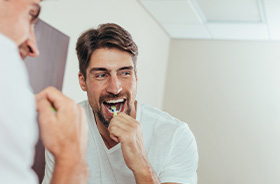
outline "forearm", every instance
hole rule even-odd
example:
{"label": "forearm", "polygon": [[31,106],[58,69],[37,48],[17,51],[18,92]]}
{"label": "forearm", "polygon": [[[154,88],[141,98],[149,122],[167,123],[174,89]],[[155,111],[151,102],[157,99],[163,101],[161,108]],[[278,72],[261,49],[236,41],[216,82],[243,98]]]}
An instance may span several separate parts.
{"label": "forearm", "polygon": [[152,167],[151,166],[147,160],[145,166],[140,169],[136,170],[138,171],[133,171],[135,179],[137,184],[160,184],[160,182]]}
{"label": "forearm", "polygon": [[88,181],[88,169],[86,161],[72,162],[58,162],[60,161],[56,162],[54,167],[53,174],[51,182],[51,184],[86,184]]}

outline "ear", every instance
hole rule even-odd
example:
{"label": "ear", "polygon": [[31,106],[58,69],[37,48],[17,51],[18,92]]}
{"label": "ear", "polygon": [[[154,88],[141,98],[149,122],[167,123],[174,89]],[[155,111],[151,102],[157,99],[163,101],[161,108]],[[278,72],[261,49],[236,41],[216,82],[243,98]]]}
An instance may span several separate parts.
{"label": "ear", "polygon": [[79,71],[78,75],[79,79],[79,83],[81,88],[83,91],[87,91],[86,86],[85,79],[84,81],[84,77]]}

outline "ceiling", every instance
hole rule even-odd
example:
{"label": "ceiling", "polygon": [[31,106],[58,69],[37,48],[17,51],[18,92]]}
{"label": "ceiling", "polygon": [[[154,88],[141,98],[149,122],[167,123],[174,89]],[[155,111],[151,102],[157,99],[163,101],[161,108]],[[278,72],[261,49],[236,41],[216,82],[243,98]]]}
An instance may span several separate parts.
{"label": "ceiling", "polygon": [[182,39],[215,39],[238,40],[280,40],[280,0],[138,0],[150,14],[161,26],[171,38]]}

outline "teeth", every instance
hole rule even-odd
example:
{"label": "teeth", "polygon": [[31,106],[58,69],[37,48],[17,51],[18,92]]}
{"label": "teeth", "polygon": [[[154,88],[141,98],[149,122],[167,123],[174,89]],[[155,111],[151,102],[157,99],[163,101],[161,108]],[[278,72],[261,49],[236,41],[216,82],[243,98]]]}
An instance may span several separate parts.
{"label": "teeth", "polygon": [[124,99],[118,99],[116,100],[109,100],[105,102],[109,104],[112,103],[119,103],[124,101]]}

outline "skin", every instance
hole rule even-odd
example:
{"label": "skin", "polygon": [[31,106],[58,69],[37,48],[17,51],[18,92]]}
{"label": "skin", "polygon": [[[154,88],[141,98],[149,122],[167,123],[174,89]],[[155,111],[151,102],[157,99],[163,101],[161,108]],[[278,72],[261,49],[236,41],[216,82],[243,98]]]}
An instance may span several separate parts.
{"label": "skin", "polygon": [[[65,183],[70,184],[83,183],[87,183],[88,177],[88,170],[86,160],[87,136],[88,126],[83,109],[70,99],[65,96],[59,91],[53,87],[49,87],[36,95],[37,108],[42,141],[45,147],[53,154],[56,161],[51,184],[61,184]],[[34,35],[34,25],[39,17],[40,9],[39,0],[0,0],[0,33],[5,35],[15,42],[18,47],[19,45],[19,53],[22,59],[28,55],[35,58],[39,53],[37,46],[36,39]],[[57,109],[55,114],[51,109],[52,105]]]}
{"label": "skin", "polygon": [[[44,145],[53,155],[55,159],[55,164],[51,184],[72,184],[81,183],[79,184],[87,183],[88,179],[88,169],[86,159],[88,125],[84,111],[84,110],[73,101],[65,96],[59,91],[53,87],[49,87],[36,95],[37,103],[37,110],[39,115],[39,119],[41,136]],[[52,106],[56,109],[56,113],[53,112],[51,108]]]}
{"label": "skin", "polygon": [[39,50],[37,50],[37,45],[36,40],[32,41],[33,40],[27,40],[27,41],[20,45],[19,48],[19,52],[22,59],[23,60],[28,56],[33,57],[37,57],[39,54]]}
{"label": "skin", "polygon": [[[87,92],[89,102],[93,110],[98,129],[108,149],[113,148],[116,144],[121,143],[121,148],[125,162],[129,169],[131,169],[134,175],[137,184],[148,183],[160,183],[147,158],[144,146],[141,126],[140,122],[136,121],[136,109],[137,101],[135,100],[136,96],[137,82],[137,72],[132,60],[132,56],[128,53],[115,48],[102,48],[94,51],[91,57],[89,65],[86,71],[86,81],[84,80],[84,76],[79,72],[79,80],[82,90]],[[124,111],[115,116],[112,116],[106,112],[104,105],[99,101],[100,97],[105,96],[111,94],[117,95],[120,94],[129,94],[126,102]],[[110,122],[109,126],[107,129],[98,117],[96,111],[100,109],[102,113]],[[131,112],[129,115],[125,113],[128,105],[129,100],[131,107]],[[126,98],[126,96],[120,95],[121,96],[114,99]]]}
{"label": "skin", "polygon": [[[99,103],[101,97],[105,100],[116,99],[126,99],[124,111],[125,113],[130,107],[130,115],[135,118],[136,116],[135,102],[136,92],[136,84],[137,78],[135,69],[133,64],[131,60],[131,55],[124,53],[125,54],[120,54],[119,50],[113,49],[98,49],[93,53],[91,57],[91,61],[86,71],[87,75],[87,80],[85,84],[84,78],[80,72],[79,75],[79,79],[82,89],[87,92],[90,105],[91,105],[96,116],[98,117],[96,112],[100,110],[106,121],[110,121],[112,119],[112,115],[106,113],[106,107],[101,103]],[[118,62],[113,62],[116,60],[124,62],[120,66]],[[115,95],[119,95],[119,97],[114,97]]]}
{"label": "skin", "polygon": [[1,22],[0,27],[0,32],[8,37],[14,41],[20,48],[20,54],[22,58],[26,57],[28,55],[32,57],[36,57],[39,53],[34,32],[34,26],[38,19],[39,14],[41,9],[39,4],[40,0],[0,0],[0,18]]}

